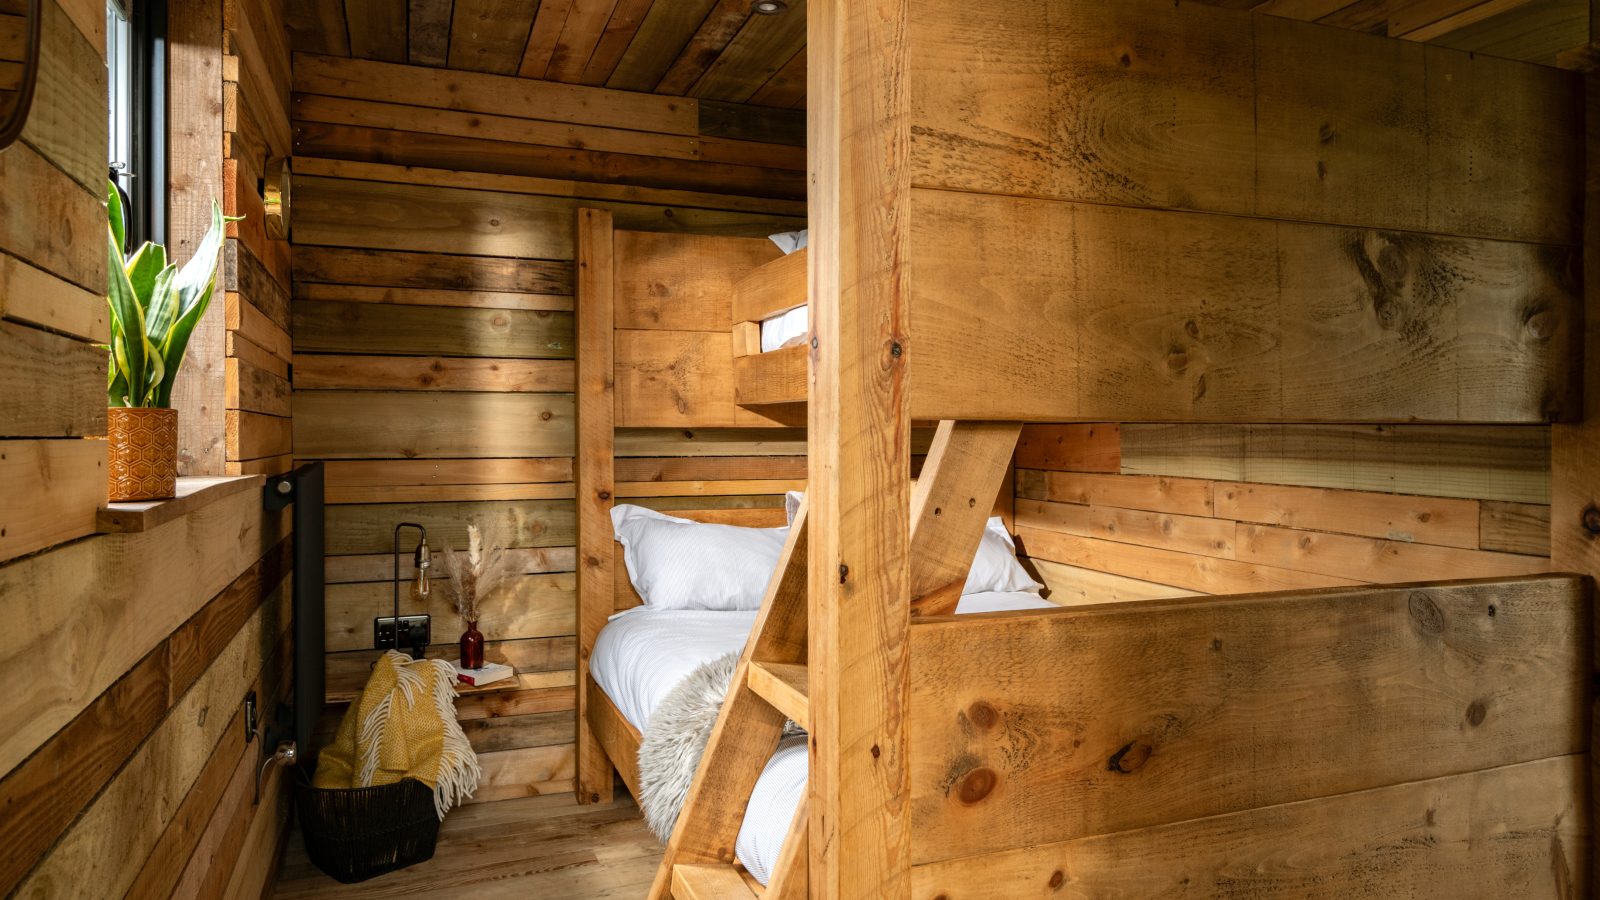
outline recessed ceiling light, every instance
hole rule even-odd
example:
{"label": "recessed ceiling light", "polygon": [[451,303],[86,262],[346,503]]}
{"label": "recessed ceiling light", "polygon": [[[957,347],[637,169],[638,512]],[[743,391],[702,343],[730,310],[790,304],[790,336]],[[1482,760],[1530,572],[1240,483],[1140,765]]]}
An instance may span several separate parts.
{"label": "recessed ceiling light", "polygon": [[766,15],[777,15],[786,11],[788,7],[784,0],[757,0],[752,5],[752,11],[757,14]]}

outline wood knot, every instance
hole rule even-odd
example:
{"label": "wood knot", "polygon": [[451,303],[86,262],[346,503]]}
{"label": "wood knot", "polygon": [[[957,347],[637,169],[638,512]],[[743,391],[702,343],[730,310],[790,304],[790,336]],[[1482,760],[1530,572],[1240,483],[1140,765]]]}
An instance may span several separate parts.
{"label": "wood knot", "polygon": [[879,745],[875,744],[871,746],[870,751],[871,756],[875,759],[881,758],[881,749]]}
{"label": "wood knot", "polygon": [[1141,740],[1137,740],[1125,745],[1110,757],[1107,768],[1111,771],[1126,774],[1134,773],[1145,764],[1152,754],[1153,749],[1149,743]]}
{"label": "wood knot", "polygon": [[969,772],[962,780],[958,790],[958,796],[961,802],[968,805],[975,804],[985,799],[993,791],[998,779],[996,773],[991,769],[984,767],[979,767]]}
{"label": "wood knot", "polygon": [[1125,68],[1131,67],[1132,61],[1131,54],[1124,52],[1119,56],[1119,64]]}
{"label": "wood knot", "polygon": [[994,727],[999,721],[1000,715],[993,705],[983,700],[973,702],[967,709],[967,718],[978,728],[982,730],[988,730]]}
{"label": "wood knot", "polygon": [[600,490],[597,495],[599,499],[603,500],[607,500],[611,499],[611,493],[606,490]]}
{"label": "wood knot", "polygon": [[1065,876],[1063,870],[1057,869],[1052,874],[1047,883],[1049,888],[1053,890],[1059,890],[1065,882]]}
{"label": "wood knot", "polygon": [[1442,633],[1444,629],[1444,619],[1443,614],[1435,601],[1427,594],[1421,591],[1411,592],[1408,601],[1409,612],[1420,628],[1427,633],[1436,634]]}
{"label": "wood knot", "polygon": [[1581,518],[1582,525],[1586,531],[1592,535],[1600,535],[1600,511],[1592,503],[1583,510]]}
{"label": "wood knot", "polygon": [[1486,706],[1483,701],[1474,701],[1467,707],[1466,716],[1467,721],[1472,727],[1476,727],[1482,724],[1486,717],[1487,711]]}

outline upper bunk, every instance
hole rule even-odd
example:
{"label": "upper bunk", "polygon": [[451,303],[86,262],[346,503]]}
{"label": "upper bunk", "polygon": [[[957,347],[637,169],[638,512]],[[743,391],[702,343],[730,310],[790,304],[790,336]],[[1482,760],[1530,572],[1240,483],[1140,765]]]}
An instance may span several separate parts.
{"label": "upper bunk", "polygon": [[[1577,73],[1283,19],[1188,4],[1024,2],[993,7],[919,0],[910,15],[908,46],[910,129],[904,265],[908,314],[899,348],[919,361],[909,394],[912,418],[1053,421],[1550,422],[1577,414],[1583,85]],[[806,298],[810,254],[825,252],[829,235],[817,234],[810,250],[770,260],[737,281],[731,301],[736,404],[755,413],[794,408],[805,401],[807,352],[801,345],[760,353],[759,330]]]}

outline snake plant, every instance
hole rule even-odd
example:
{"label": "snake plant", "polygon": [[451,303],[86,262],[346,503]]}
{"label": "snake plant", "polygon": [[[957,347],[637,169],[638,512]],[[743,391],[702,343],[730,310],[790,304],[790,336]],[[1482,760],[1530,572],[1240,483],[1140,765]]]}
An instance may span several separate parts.
{"label": "snake plant", "polygon": [[192,333],[210,302],[228,220],[214,200],[211,225],[192,258],[181,268],[168,263],[165,247],[148,241],[125,260],[121,251],[125,241],[125,216],[119,193],[112,183],[108,192],[108,299],[111,337],[108,379],[108,405],[114,407],[169,407],[175,379]]}

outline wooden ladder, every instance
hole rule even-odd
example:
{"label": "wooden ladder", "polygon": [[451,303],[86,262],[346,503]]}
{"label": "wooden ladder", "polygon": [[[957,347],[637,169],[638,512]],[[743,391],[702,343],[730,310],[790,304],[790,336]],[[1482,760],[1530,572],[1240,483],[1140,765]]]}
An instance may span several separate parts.
{"label": "wooden ladder", "polygon": [[[807,554],[809,507],[802,502],[722,708],[648,896],[655,900],[727,900],[760,896],[773,900],[799,900],[808,896],[808,803],[800,802],[766,891],[735,863],[734,846],[754,786],[780,740],[786,719],[809,731]],[[912,495],[910,542],[913,615],[935,615],[953,613],[969,567],[1009,465],[1020,429],[1018,423],[941,422]]]}

